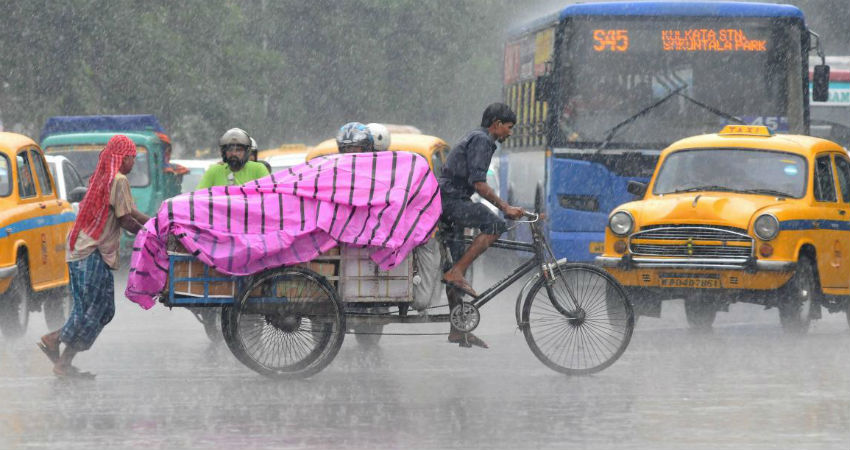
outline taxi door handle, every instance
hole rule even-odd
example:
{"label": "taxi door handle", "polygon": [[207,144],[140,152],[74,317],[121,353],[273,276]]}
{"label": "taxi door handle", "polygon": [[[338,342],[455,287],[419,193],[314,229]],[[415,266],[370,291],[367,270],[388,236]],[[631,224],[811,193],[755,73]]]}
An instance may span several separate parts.
{"label": "taxi door handle", "polygon": [[844,210],[839,210],[838,213],[843,216],[844,215],[846,214],[846,211]]}
{"label": "taxi door handle", "polygon": [[45,209],[46,208],[46,204],[42,203],[39,203],[39,207],[42,209]]}

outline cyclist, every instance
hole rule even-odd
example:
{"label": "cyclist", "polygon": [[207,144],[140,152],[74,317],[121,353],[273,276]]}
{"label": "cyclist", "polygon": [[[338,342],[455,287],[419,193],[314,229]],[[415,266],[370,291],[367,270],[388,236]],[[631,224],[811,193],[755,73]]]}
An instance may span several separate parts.
{"label": "cyclist", "polygon": [[[462,302],[462,293],[475,297],[476,293],[464,278],[466,270],[477,257],[481,254],[506,231],[506,222],[481,203],[473,203],[470,198],[475,192],[503,212],[509,219],[518,219],[524,214],[523,210],[502,200],[487,182],[487,172],[498,142],[503,142],[511,135],[516,119],[515,113],[505,103],[493,103],[484,110],[480,127],[470,132],[450,151],[439,179],[443,212],[441,220],[447,225],[449,236],[448,245],[454,265],[443,274],[442,281],[446,284],[450,310]],[[468,347],[472,345],[487,348],[486,343],[470,333],[463,333],[452,326],[448,341]],[[478,228],[480,232],[465,251],[461,237],[464,228]]]}

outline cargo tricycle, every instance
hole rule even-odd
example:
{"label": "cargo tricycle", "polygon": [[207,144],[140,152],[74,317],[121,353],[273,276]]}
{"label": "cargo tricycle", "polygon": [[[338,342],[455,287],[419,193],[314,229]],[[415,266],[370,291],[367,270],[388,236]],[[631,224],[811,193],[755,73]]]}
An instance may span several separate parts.
{"label": "cargo tricycle", "polygon": [[[534,355],[551,369],[569,375],[591,374],[607,368],[621,356],[629,344],[634,325],[632,306],[619,283],[603,270],[594,266],[555,259],[541,231],[537,214],[529,213],[524,221],[531,227],[532,242],[497,240],[493,247],[531,253],[530,257],[502,280],[445,314],[435,314],[411,309],[413,286],[416,269],[413,254],[403,263],[388,272],[380,271],[369,258],[369,249],[350,246],[338,247],[307,263],[264,270],[249,276],[237,277],[220,274],[180,250],[176,240],[169,240],[169,282],[159,300],[167,306],[198,307],[222,307],[221,326],[225,341],[237,359],[258,373],[273,378],[304,378],[319,372],[332,361],[340,349],[348,327],[357,324],[373,325],[448,322],[461,331],[472,332],[480,322],[480,309],[508,287],[531,273],[516,300],[516,321]],[[447,233],[437,232],[439,245],[445,246]]]}

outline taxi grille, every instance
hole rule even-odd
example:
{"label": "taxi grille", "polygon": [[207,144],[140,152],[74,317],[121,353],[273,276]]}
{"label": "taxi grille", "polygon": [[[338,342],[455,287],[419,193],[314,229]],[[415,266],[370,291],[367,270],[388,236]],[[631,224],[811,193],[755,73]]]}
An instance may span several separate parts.
{"label": "taxi grille", "polygon": [[753,240],[744,230],[733,228],[686,226],[662,226],[649,229],[645,229],[632,235],[629,240],[629,249],[632,254],[638,256],[685,257],[716,259],[731,258],[747,258],[753,254]]}

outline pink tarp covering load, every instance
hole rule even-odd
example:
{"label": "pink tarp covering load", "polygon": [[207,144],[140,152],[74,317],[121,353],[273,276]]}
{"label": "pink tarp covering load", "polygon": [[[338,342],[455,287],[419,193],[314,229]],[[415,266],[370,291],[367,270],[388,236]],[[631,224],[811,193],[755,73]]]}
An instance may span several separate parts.
{"label": "pink tarp covering load", "polygon": [[438,184],[425,159],[417,154],[402,152],[380,152],[332,155],[314,159],[304,164],[280,171],[242,186],[217,187],[183,194],[163,203],[157,214],[147,222],[136,238],[125,295],[147,310],[166,284],[168,263],[166,244],[169,235],[174,235],[186,249],[204,263],[228,275],[249,275],[269,268],[309,261],[340,243],[376,248],[370,257],[384,270],[390,269],[402,261],[413,248],[428,240],[440,216],[441,208]]}

